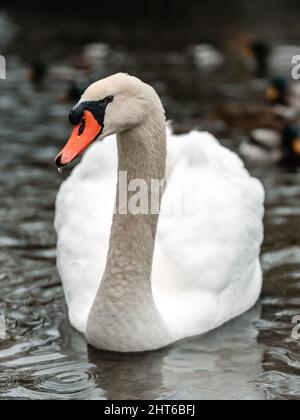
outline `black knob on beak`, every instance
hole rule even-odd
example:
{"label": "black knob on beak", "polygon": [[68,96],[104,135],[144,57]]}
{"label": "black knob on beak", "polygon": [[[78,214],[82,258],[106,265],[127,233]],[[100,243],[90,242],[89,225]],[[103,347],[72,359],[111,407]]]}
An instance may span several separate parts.
{"label": "black knob on beak", "polygon": [[70,123],[74,126],[77,126],[81,121],[84,115],[84,104],[80,104],[80,105],[75,107],[70,113],[69,115],[69,119]]}

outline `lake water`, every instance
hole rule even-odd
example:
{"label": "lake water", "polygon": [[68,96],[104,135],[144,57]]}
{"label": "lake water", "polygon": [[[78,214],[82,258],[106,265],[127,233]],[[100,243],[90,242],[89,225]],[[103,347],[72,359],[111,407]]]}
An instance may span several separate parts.
{"label": "lake water", "polygon": [[[195,23],[185,30],[179,25],[179,33],[162,30],[154,37],[155,25],[148,22],[146,26],[139,25],[124,32],[124,22],[119,25],[108,22],[93,29],[92,20],[82,22],[79,17],[70,16],[64,27],[54,12],[49,19],[38,9],[33,17],[28,11],[17,9],[0,12],[0,28],[5,34],[1,42],[7,58],[7,80],[0,82],[0,175],[0,399],[291,399],[300,399],[300,339],[292,338],[293,317],[300,314],[300,172],[281,168],[249,168],[264,183],[267,193],[265,226],[266,232],[262,255],[265,281],[261,300],[253,310],[219,329],[201,337],[190,339],[158,352],[133,356],[104,353],[88,348],[84,339],[72,329],[68,323],[63,293],[55,265],[56,241],[53,225],[55,199],[58,188],[69,172],[58,174],[52,160],[64,143],[70,132],[67,119],[71,104],[63,104],[58,101],[67,84],[48,81],[40,89],[34,89],[25,76],[27,64],[43,51],[43,58],[53,65],[64,62],[66,56],[77,51],[83,43],[100,39],[111,44],[111,57],[98,72],[98,77],[120,70],[127,70],[154,84],[162,96],[170,118],[184,126],[205,126],[203,116],[209,114],[221,91],[228,90],[228,75],[200,76],[187,59],[183,47],[194,39],[197,29]],[[259,34],[265,33],[274,40],[296,42],[296,31],[299,27],[299,8],[294,1],[279,2],[273,8],[264,26],[262,21],[255,22],[255,8],[246,8],[233,1],[232,15],[223,21],[215,17],[213,7],[206,10],[206,23],[198,30],[205,36],[222,44],[239,22],[248,32],[255,27]],[[222,136],[225,144],[237,151],[243,130],[228,130]],[[242,76],[235,89],[247,97],[254,86]],[[278,29],[284,2],[286,23]],[[65,28],[76,28],[73,38]],[[207,22],[215,22],[214,33]],[[39,36],[33,29],[41,25]],[[140,47],[145,39],[146,52]],[[215,122],[212,126],[218,131],[220,126]],[[260,90],[263,83],[255,82]],[[159,34],[163,41],[159,46]]]}

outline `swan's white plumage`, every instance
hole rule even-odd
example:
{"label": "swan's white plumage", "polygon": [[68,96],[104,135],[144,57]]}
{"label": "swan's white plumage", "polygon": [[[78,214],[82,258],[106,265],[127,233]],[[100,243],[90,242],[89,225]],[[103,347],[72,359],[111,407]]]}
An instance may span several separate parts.
{"label": "swan's white plumage", "polygon": [[[263,234],[264,191],[259,181],[250,177],[242,162],[236,155],[220,145],[214,137],[207,133],[193,132],[187,135],[175,137],[168,132],[167,185],[163,200],[154,256],[152,282],[154,299],[173,341],[206,332],[217,327],[251,308],[261,293],[262,279],[259,257]],[[117,180],[117,150],[115,138],[111,137],[93,145],[69,178],[62,186],[57,199],[55,226],[58,234],[58,267],[64,286],[72,325],[85,334],[88,316],[105,268]],[[194,212],[188,210],[183,214],[174,212],[173,202],[181,204],[182,185],[192,185]]]}

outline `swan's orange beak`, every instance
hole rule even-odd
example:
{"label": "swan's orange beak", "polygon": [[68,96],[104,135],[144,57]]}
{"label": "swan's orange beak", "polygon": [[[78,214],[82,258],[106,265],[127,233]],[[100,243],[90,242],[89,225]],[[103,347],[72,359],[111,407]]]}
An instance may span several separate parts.
{"label": "swan's orange beak", "polygon": [[65,147],[63,149],[56,157],[55,162],[58,168],[62,168],[73,161],[85,151],[94,140],[101,134],[103,127],[99,123],[94,117],[90,111],[85,111],[80,123],[75,127],[71,136]]}

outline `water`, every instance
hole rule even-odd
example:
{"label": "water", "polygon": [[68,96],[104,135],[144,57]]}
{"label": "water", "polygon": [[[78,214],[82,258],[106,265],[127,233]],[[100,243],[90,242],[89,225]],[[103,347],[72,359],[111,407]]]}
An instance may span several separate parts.
{"label": "water", "polygon": [[[22,29],[22,24],[30,26],[33,18],[20,19],[17,11],[11,11],[15,42],[8,51],[8,80],[0,82],[0,122],[1,130],[0,153],[0,188],[1,194],[0,217],[0,399],[200,399],[300,399],[300,341],[292,337],[293,317],[300,314],[300,172],[273,168],[251,168],[252,172],[262,180],[267,190],[265,227],[266,233],[262,256],[265,279],[261,300],[253,310],[223,327],[202,337],[190,339],[158,352],[133,356],[119,355],[96,351],[88,347],[83,337],[73,331],[68,323],[65,303],[60,281],[55,266],[56,241],[53,225],[55,197],[60,184],[68,176],[69,170],[59,175],[54,164],[54,158],[69,136],[68,114],[71,104],[61,104],[58,100],[66,84],[47,81],[44,87],[34,90],[25,77],[30,48],[35,49],[34,34]],[[113,60],[98,71],[99,76],[125,68],[151,82],[159,89],[171,117],[185,127],[194,124],[205,126],[206,121],[200,117],[210,112],[217,97],[216,87],[228,90],[228,75],[204,79],[198,76],[181,51],[173,53],[175,46],[169,46],[171,53],[154,49],[145,54],[138,48],[131,50],[130,35],[123,45],[115,45],[112,52]],[[53,64],[61,62],[63,49],[54,24],[47,23],[44,37],[53,36],[49,54]],[[87,41],[94,40],[89,25],[73,18],[69,25],[78,25],[79,34],[85,32]],[[225,143],[236,150],[241,130],[227,131]],[[242,80],[235,89],[247,96],[252,87]],[[274,11],[267,30],[277,29]],[[107,27],[107,33],[111,33],[111,44],[117,44],[115,32]],[[211,124],[218,132],[220,124]],[[16,27],[20,35],[15,35]]]}

